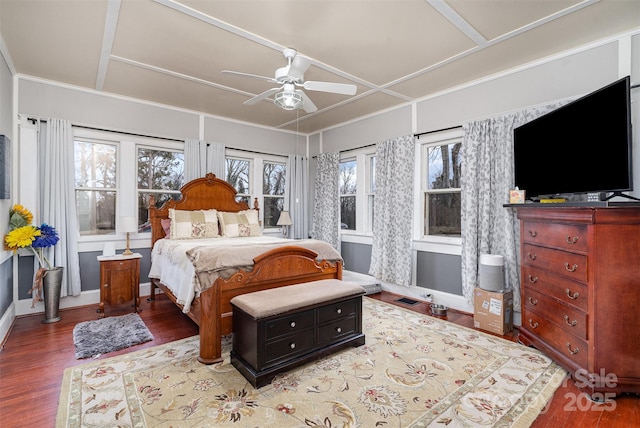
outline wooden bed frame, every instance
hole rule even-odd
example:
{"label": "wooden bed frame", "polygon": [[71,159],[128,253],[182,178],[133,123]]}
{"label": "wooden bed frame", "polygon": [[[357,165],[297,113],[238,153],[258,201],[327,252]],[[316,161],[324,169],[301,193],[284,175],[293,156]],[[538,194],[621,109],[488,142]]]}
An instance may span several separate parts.
{"label": "wooden bed frame", "polygon": [[[199,326],[200,342],[200,352],[198,360],[206,365],[221,361],[221,336],[232,333],[232,309],[230,300],[237,295],[299,283],[331,278],[342,279],[342,261],[316,261],[316,253],[307,249],[290,245],[269,251],[253,259],[254,267],[252,271],[238,271],[227,279],[219,278],[192,303],[188,316]],[[149,203],[149,219],[152,230],[152,244],[165,236],[161,223],[161,219],[168,219],[170,208],[185,210],[216,209],[220,211],[235,212],[249,209],[247,202],[236,202],[236,190],[228,183],[215,177],[211,172],[204,177],[193,180],[181,187],[182,199],[168,201],[160,208],[155,208],[155,197],[151,195]],[[157,279],[151,279],[151,300],[155,299],[155,287],[159,288],[177,305],[182,309],[183,305],[177,303],[175,295]],[[258,208],[256,199],[253,208]]]}

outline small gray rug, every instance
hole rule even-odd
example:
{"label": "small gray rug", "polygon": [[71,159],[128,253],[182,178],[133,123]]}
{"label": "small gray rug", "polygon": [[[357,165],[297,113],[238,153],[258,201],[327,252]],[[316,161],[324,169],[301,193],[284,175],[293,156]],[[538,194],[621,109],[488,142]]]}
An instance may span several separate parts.
{"label": "small gray rug", "polygon": [[122,349],[138,344],[153,340],[153,336],[137,313],[133,313],[115,317],[108,317],[97,320],[89,321],[80,323],[75,326],[73,332],[73,338],[76,349],[75,355],[77,359],[92,357]]}

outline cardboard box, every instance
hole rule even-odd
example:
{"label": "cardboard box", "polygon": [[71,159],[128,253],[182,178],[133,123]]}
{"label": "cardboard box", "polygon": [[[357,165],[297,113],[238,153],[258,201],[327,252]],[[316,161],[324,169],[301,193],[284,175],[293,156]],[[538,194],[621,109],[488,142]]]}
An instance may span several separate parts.
{"label": "cardboard box", "polygon": [[503,335],[513,329],[513,291],[510,290],[503,292],[486,291],[478,287],[474,291],[474,327],[493,333]]}

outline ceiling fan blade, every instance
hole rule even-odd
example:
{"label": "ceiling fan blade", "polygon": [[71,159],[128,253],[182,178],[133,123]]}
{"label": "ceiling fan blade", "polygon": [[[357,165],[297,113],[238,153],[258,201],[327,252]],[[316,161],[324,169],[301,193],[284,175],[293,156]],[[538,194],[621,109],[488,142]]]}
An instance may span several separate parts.
{"label": "ceiling fan blade", "polygon": [[295,80],[302,81],[304,73],[309,67],[311,65],[311,61],[307,58],[301,55],[297,54],[293,59],[288,71],[287,74],[291,79]]}
{"label": "ceiling fan blade", "polygon": [[247,73],[240,72],[228,70],[222,70],[221,73],[224,74],[231,74],[243,77],[246,77],[255,78],[267,81],[267,82],[276,83],[276,81],[274,78],[265,76],[258,75]]}
{"label": "ceiling fan blade", "polygon": [[302,97],[303,104],[302,107],[305,111],[305,112],[310,113],[317,111],[317,107],[315,105],[311,100],[303,91],[299,89],[295,91]]}
{"label": "ceiling fan blade", "polygon": [[245,101],[245,102],[242,103],[246,105],[251,105],[255,104],[260,101],[269,97],[274,94],[278,92],[281,88],[272,88]]}
{"label": "ceiling fan blade", "polygon": [[333,83],[329,82],[312,81],[308,81],[303,84],[304,89],[308,90],[334,93],[348,95],[355,95],[357,89],[356,85],[350,84]]}

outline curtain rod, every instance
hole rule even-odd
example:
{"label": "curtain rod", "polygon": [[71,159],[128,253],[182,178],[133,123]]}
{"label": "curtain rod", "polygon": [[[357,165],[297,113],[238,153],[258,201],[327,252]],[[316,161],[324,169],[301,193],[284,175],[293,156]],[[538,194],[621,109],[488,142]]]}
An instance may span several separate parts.
{"label": "curtain rod", "polygon": [[462,128],[462,127],[463,126],[460,125],[456,126],[445,128],[419,133],[414,134],[414,137],[418,137],[419,138],[420,136],[435,133],[445,131]]}

